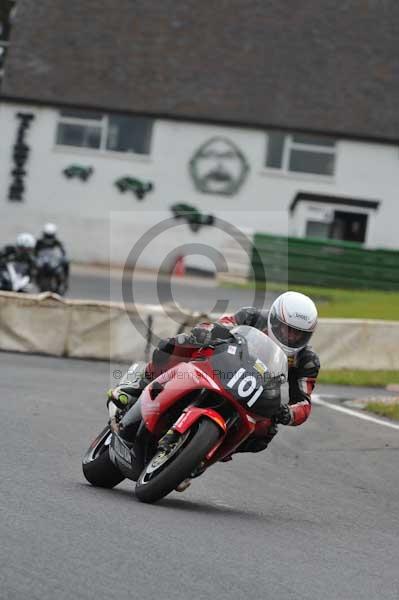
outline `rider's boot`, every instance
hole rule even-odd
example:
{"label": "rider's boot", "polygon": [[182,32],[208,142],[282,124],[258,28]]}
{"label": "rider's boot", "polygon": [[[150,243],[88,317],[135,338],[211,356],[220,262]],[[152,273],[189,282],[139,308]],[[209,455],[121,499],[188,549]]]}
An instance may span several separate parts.
{"label": "rider's boot", "polygon": [[142,390],[135,387],[133,388],[128,384],[124,385],[124,384],[109,390],[107,394],[107,405],[110,422],[110,426],[113,431],[119,433],[119,422],[122,415],[129,407],[134,405],[140,395]]}
{"label": "rider's boot", "polygon": [[139,376],[129,381],[125,381],[116,387],[109,390],[107,394],[107,406],[109,414],[111,429],[117,432],[119,431],[119,426],[118,424],[121,417],[128,409],[135,405],[142,392],[149,382],[148,378]]}
{"label": "rider's boot", "polygon": [[126,409],[129,405],[133,405],[137,400],[143,390],[145,386],[141,388],[142,387],[133,386],[129,383],[123,384],[110,389],[107,393],[107,406],[109,407],[110,403],[114,404],[118,408],[116,409],[122,410]]}
{"label": "rider's boot", "polygon": [[107,406],[110,407],[110,403],[116,406],[121,412],[134,404],[150,381],[147,376],[146,367],[146,363],[142,362],[137,362],[130,367],[118,386],[109,390],[107,396]]}

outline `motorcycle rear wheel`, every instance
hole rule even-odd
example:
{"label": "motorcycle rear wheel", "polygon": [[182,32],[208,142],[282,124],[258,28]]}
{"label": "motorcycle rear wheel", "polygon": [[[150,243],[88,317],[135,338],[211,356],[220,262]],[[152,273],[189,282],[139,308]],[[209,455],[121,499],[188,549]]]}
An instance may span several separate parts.
{"label": "motorcycle rear wheel", "polygon": [[82,467],[83,473],[87,481],[92,485],[96,487],[101,487],[110,489],[122,482],[125,478],[110,459],[109,452],[109,447],[106,443],[111,435],[108,425],[97,437],[86,452],[82,462]]}
{"label": "motorcycle rear wheel", "polygon": [[206,455],[215,445],[221,434],[219,427],[212,421],[208,419],[203,419],[181,437],[181,442],[176,452],[172,452],[167,459],[162,462],[161,452],[157,452],[142,472],[136,484],[135,491],[136,497],[141,501],[147,503],[154,503],[170,493],[197,468]]}

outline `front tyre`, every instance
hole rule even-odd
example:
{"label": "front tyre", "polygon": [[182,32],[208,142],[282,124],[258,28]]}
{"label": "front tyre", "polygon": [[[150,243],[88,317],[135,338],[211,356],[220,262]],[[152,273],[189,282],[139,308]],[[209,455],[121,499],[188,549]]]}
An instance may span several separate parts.
{"label": "front tyre", "polygon": [[58,278],[54,292],[61,296],[64,296],[67,291],[68,287],[68,285],[65,275],[64,277],[63,275]]}
{"label": "front tyre", "polygon": [[197,423],[187,432],[181,435],[175,445],[169,451],[158,451],[144,469],[137,482],[135,489],[136,496],[141,502],[152,503],[158,501],[172,491],[196,469],[207,454],[216,445],[221,433],[219,427],[212,421],[207,418]]}
{"label": "front tyre", "polygon": [[114,487],[124,480],[124,477],[111,460],[109,454],[109,444],[112,434],[108,425],[97,437],[92,443],[84,456],[82,463],[82,467],[83,473],[86,479],[91,485],[110,489]]}
{"label": "front tyre", "polygon": [[39,288],[40,292],[44,292],[51,291],[51,278],[47,276],[43,275],[42,277],[41,275],[37,283],[37,284]]}

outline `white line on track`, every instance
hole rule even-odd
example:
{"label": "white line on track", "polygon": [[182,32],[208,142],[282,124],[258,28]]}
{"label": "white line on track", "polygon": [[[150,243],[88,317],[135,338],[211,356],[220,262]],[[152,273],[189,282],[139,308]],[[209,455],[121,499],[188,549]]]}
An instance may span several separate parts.
{"label": "white line on track", "polygon": [[394,429],[399,430],[399,425],[380,419],[374,417],[345,407],[322,400],[319,395],[313,393],[312,398],[312,402],[316,405],[324,406],[332,410],[346,414],[361,419],[380,425],[390,428]]}

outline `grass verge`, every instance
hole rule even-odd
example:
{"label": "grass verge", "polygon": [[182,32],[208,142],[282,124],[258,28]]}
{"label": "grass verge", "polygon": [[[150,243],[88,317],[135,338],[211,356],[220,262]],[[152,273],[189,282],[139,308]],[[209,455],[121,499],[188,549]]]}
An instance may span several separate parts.
{"label": "grass verge", "polygon": [[384,387],[390,384],[399,384],[399,371],[391,370],[363,371],[343,370],[331,370],[321,369],[320,373],[317,380],[317,383],[358,386],[373,387]]}
{"label": "grass verge", "polygon": [[390,419],[399,421],[399,402],[393,403],[374,402],[370,402],[365,405],[366,410],[373,413]]}
{"label": "grass verge", "polygon": [[[259,284],[260,288],[264,287],[267,291],[274,292],[283,292],[289,289],[301,292],[313,298],[316,303],[320,317],[333,318],[351,318],[368,319],[399,320],[399,292],[391,292],[371,290],[355,290],[326,288],[313,286],[302,286],[293,284],[289,286],[278,283],[269,282],[267,285]],[[255,282],[248,282],[244,283],[222,283],[227,287],[238,287],[247,289],[251,289],[255,288]]]}

